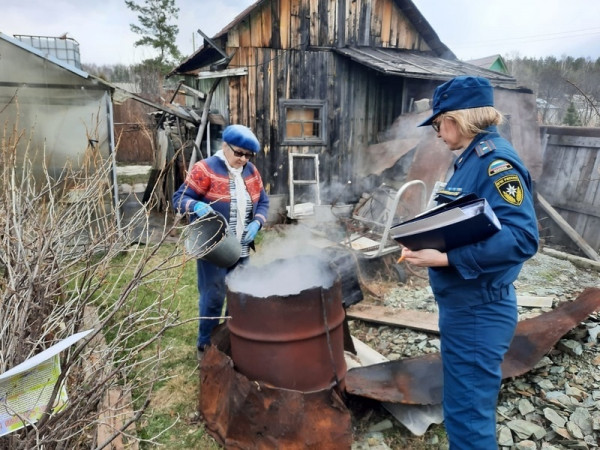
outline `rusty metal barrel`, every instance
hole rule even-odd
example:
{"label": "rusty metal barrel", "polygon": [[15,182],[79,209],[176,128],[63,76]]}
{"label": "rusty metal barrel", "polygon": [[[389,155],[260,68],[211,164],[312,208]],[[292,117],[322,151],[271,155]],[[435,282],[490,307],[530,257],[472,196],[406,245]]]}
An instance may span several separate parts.
{"label": "rusty metal barrel", "polygon": [[231,318],[228,322],[231,341],[231,353],[236,369],[250,380],[266,382],[275,387],[309,392],[327,389],[343,381],[347,370],[344,358],[343,325],[345,318],[341,295],[341,283],[339,278],[326,262],[310,257],[297,257],[290,260],[279,260],[261,267],[240,267],[227,277],[227,301]]}

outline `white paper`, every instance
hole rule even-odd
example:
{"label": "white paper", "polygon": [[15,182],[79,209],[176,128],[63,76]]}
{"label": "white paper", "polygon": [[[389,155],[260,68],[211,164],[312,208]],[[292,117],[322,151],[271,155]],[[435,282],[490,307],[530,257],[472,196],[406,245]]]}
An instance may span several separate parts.
{"label": "white paper", "polygon": [[[10,433],[38,420],[46,409],[52,393],[61,372],[59,353],[87,335],[94,330],[88,330],[68,337],[49,348],[0,375],[0,436]],[[62,385],[52,409],[54,411],[58,410],[68,401],[66,387]]]}

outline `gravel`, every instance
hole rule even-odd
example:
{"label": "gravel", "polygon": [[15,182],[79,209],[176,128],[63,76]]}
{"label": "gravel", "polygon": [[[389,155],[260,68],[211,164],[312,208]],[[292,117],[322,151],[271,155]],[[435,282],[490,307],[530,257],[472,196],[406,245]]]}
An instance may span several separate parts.
{"label": "gravel", "polygon": [[[600,331],[600,316],[595,312],[578,326],[568,332],[548,354],[530,371],[519,377],[504,381],[497,406],[497,435],[500,449],[589,449],[598,447],[600,439],[600,347],[597,342]],[[551,297],[554,306],[565,301],[573,300],[587,287],[600,287],[599,274],[596,270],[579,268],[569,261],[539,252],[525,264],[515,285],[519,295]],[[439,352],[439,335],[397,327],[352,320],[350,324],[351,333],[390,360],[406,358]],[[366,425],[367,432],[357,439],[353,449],[358,450],[396,448],[447,448],[445,437],[439,438],[439,426],[432,426],[424,435],[411,442],[410,433],[398,422],[393,420],[380,431],[382,421],[393,419],[384,415],[368,418],[376,423]],[[409,274],[405,283],[374,281],[382,294],[377,299],[366,294],[364,301],[390,307],[437,312],[437,307],[427,281],[426,271],[419,270]],[[552,309],[519,307],[519,320],[530,318]],[[399,447],[398,434],[402,443]]]}

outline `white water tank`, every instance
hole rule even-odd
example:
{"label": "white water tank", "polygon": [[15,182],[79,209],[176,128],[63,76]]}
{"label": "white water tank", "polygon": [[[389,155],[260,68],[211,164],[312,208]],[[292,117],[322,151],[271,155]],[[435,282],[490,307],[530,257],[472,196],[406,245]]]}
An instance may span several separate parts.
{"label": "white water tank", "polygon": [[79,43],[73,39],[66,36],[56,37],[21,35],[14,35],[14,37],[22,42],[35,48],[47,55],[53,56],[81,70]]}

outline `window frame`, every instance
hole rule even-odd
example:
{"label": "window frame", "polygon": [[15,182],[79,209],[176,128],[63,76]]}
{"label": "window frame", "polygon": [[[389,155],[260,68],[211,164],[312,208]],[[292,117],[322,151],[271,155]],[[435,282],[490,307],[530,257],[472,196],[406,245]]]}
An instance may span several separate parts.
{"label": "window frame", "polygon": [[[280,135],[282,145],[301,145],[305,146],[312,145],[325,145],[327,136],[326,118],[327,114],[326,102],[324,100],[310,99],[279,99],[281,131]],[[311,136],[307,138],[287,137],[287,127],[288,123],[287,116],[288,109],[318,109],[320,113],[320,119],[318,123],[321,131],[320,136]]]}

